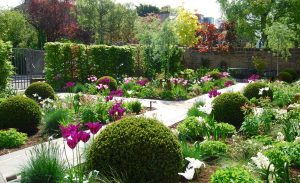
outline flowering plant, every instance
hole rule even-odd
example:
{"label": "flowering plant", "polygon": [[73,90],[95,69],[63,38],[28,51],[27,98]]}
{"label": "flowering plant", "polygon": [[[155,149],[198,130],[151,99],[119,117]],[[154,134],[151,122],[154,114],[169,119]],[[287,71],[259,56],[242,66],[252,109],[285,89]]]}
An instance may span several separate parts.
{"label": "flowering plant", "polygon": [[179,85],[186,86],[188,84],[188,80],[186,80],[183,78],[171,78],[170,81],[172,83],[175,85]]}
{"label": "flowering plant", "polygon": [[213,79],[210,75],[206,75],[206,76],[201,77],[201,82],[205,83],[206,82],[214,80]]}
{"label": "flowering plant", "polygon": [[120,101],[115,101],[115,102],[110,110],[108,111],[111,118],[115,119],[113,120],[118,120],[122,118],[126,111],[126,108],[123,108],[122,105],[123,101],[122,100]]}
{"label": "flowering plant", "polygon": [[264,179],[271,183],[274,182],[275,182],[276,178],[275,169],[274,165],[271,163],[269,159],[260,152],[258,152],[256,157],[252,157],[251,159],[253,162],[253,164],[249,163],[249,166],[253,169],[259,173],[266,178]]}
{"label": "flowering plant", "polygon": [[[82,162],[82,154],[80,154],[79,145],[80,141],[84,143],[85,144],[90,140],[91,134],[93,135],[93,139],[94,139],[94,135],[102,128],[102,125],[98,122],[90,122],[85,125],[87,126],[89,130],[87,131],[79,130],[83,127],[79,124],[71,124],[65,127],[66,126],[60,126],[62,136],[64,140],[64,151],[68,165],[70,170],[72,170],[66,178],[71,182],[84,182],[85,177],[83,172],[83,167],[81,166]],[[73,158],[72,161],[72,166],[68,159],[65,145],[65,141],[67,145],[72,151]],[[76,168],[72,169],[71,168],[77,164]],[[75,156],[76,153],[76,158]]]}
{"label": "flowering plant", "polygon": [[219,93],[217,89],[214,89],[212,90],[208,93],[209,97],[209,98],[218,97],[216,96],[221,95],[221,93],[220,91]]}
{"label": "flowering plant", "polygon": [[205,163],[199,160],[192,158],[187,157],[186,159],[185,157],[185,159],[190,162],[189,163],[187,167],[185,172],[183,173],[178,173],[178,174],[183,176],[184,177],[188,180],[192,180],[194,176],[195,172],[195,169],[199,169],[203,167],[205,167]]}
{"label": "flowering plant", "polygon": [[227,72],[221,72],[219,75],[220,78],[227,77],[229,77],[231,75]]}
{"label": "flowering plant", "polygon": [[87,80],[93,83],[97,81],[98,79],[96,76],[92,75],[91,76],[87,78]]}
{"label": "flowering plant", "polygon": [[251,83],[256,81],[261,77],[258,75],[254,74],[252,75],[248,78],[248,82]]}
{"label": "flowering plant", "polygon": [[227,80],[224,84],[224,87],[228,87],[234,85],[234,82],[230,80],[228,82]]}

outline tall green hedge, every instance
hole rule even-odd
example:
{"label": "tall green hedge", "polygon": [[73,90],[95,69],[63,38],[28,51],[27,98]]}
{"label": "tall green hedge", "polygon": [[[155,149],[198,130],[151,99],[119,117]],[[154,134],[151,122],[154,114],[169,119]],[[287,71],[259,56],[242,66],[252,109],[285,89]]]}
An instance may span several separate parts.
{"label": "tall green hedge", "polygon": [[5,90],[10,80],[13,73],[13,67],[10,60],[12,53],[12,46],[10,42],[3,42],[1,39],[0,41],[0,92]]}
{"label": "tall green hedge", "polygon": [[119,77],[125,74],[130,75],[133,73],[134,64],[134,60],[133,56],[134,48],[127,46],[117,46],[95,45],[85,45],[81,44],[67,43],[50,42],[45,44],[45,54],[46,52],[45,61],[46,66],[45,71],[46,77],[46,81],[51,85],[57,90],[62,89],[66,82],[70,81],[77,82],[85,82],[90,74],[91,75],[102,76],[107,75],[115,77]]}

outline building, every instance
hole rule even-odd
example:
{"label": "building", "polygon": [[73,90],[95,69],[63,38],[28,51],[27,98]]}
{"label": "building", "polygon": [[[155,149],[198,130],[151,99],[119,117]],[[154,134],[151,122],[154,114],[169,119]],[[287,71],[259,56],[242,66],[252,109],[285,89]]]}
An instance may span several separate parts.
{"label": "building", "polygon": [[204,23],[214,24],[215,22],[214,23],[214,18],[212,17],[204,17],[203,20]]}

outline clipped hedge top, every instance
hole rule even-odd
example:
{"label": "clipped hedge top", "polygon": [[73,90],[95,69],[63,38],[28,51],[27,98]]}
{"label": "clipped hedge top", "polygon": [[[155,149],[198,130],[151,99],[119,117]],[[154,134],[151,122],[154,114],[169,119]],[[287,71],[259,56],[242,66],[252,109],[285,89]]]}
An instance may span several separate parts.
{"label": "clipped hedge top", "polygon": [[32,83],[25,91],[25,95],[30,98],[34,99],[38,99],[32,95],[37,94],[40,98],[41,96],[41,100],[44,99],[48,98],[53,99],[55,98],[55,92],[53,88],[47,83],[43,82],[34,82],[36,83]]}
{"label": "clipped hedge top", "polygon": [[182,166],[182,156],[179,144],[177,140],[170,130],[162,124],[156,120],[139,117],[127,117],[109,126],[99,134],[88,153],[87,161],[89,168],[104,171],[110,170],[109,166],[114,169],[119,173],[126,173],[130,182],[171,182],[178,178],[178,173]]}

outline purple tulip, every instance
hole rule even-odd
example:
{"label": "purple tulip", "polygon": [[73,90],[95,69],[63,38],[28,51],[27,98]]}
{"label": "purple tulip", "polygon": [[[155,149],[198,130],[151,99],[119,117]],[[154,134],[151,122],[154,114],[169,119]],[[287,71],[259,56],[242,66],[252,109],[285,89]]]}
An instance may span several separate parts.
{"label": "purple tulip", "polygon": [[69,137],[70,135],[69,128],[67,127],[65,127],[61,125],[60,128],[62,135],[63,138],[65,139]]}
{"label": "purple tulip", "polygon": [[232,81],[228,81],[226,82],[225,82],[224,86],[227,87],[231,86],[235,83]]}
{"label": "purple tulip", "polygon": [[110,96],[115,96],[122,97],[123,95],[123,91],[120,89],[118,89],[114,91],[110,91]]}
{"label": "purple tulip", "polygon": [[208,94],[209,94],[209,98],[217,97],[217,96],[221,94],[222,93],[217,91],[219,90],[216,89],[211,90]]}
{"label": "purple tulip", "polygon": [[82,131],[81,131],[77,134],[79,135],[79,139],[83,142],[86,143],[90,138],[90,134],[86,132]]}
{"label": "purple tulip", "polygon": [[113,100],[113,96],[110,95],[105,97],[106,102],[111,101],[109,100]]}
{"label": "purple tulip", "polygon": [[88,123],[86,123],[86,127],[87,125],[89,129],[92,134],[96,134],[102,127],[102,126],[103,125],[98,122],[93,122],[95,123],[90,122]]}
{"label": "purple tulip", "polygon": [[74,149],[78,143],[79,142],[75,139],[67,139],[67,145],[72,149]]}

